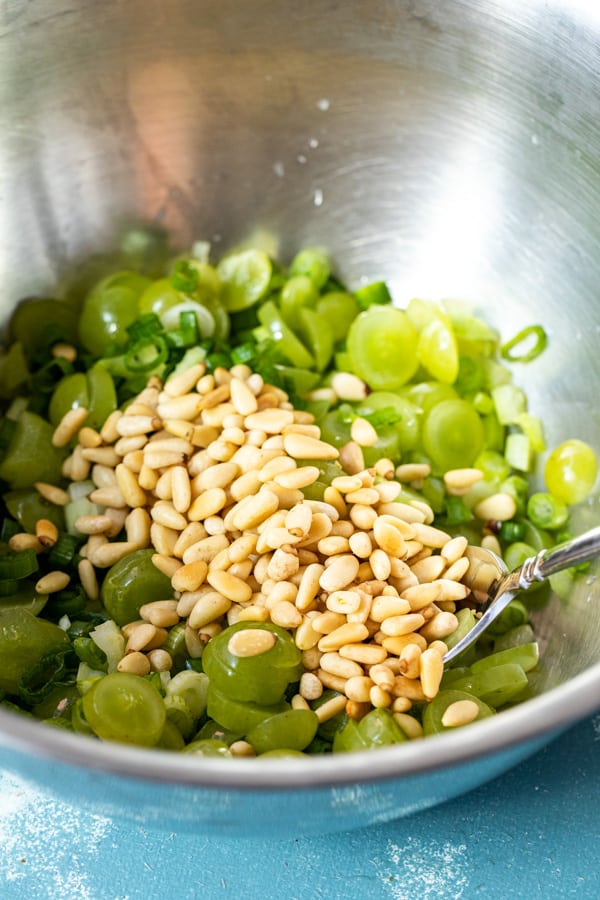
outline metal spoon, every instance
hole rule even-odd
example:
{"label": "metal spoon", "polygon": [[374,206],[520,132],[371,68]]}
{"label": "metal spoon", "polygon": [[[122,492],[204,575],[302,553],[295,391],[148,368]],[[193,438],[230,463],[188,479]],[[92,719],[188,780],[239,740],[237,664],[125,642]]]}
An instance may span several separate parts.
{"label": "metal spoon", "polygon": [[478,604],[482,604],[483,614],[472,629],[453,647],[443,657],[444,664],[455,658],[474,642],[500,614],[517,594],[530,588],[532,584],[546,580],[549,576],[567,568],[592,559],[600,554],[600,526],[549,549],[543,549],[534,556],[529,558],[518,568],[510,572],[502,560],[494,552],[475,546],[469,546],[464,553],[471,565],[462,580],[471,590],[474,598]]}

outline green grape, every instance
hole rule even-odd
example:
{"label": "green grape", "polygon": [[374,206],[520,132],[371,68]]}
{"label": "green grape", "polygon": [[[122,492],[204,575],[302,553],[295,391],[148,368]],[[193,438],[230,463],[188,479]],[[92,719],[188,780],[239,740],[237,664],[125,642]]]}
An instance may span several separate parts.
{"label": "green grape", "polygon": [[576,439],[570,439],[557,446],[549,455],[545,465],[544,476],[547,487],[551,494],[568,505],[573,505],[581,502],[587,497],[593,488],[596,480],[598,469],[597,457],[592,448],[586,442]]}
{"label": "green grape", "polygon": [[432,408],[424,423],[423,432],[423,445],[437,470],[443,471],[472,465],[483,447],[483,427],[479,416],[472,405],[461,399],[449,399],[441,402]]}
{"label": "green grape", "polygon": [[391,306],[371,306],[354,320],[348,333],[347,348],[352,364],[352,370],[357,374],[374,390],[394,390],[405,384],[416,372],[418,365],[416,348],[418,336],[406,313]]}
{"label": "green grape", "polygon": [[246,734],[246,739],[253,747],[257,754],[279,749],[304,750],[315,737],[319,723],[317,716],[312,710],[298,709],[290,709],[283,712],[264,719]]}
{"label": "green grape", "polygon": [[314,282],[307,275],[299,275],[289,279],[282,287],[279,302],[280,309],[283,317],[290,328],[296,329],[301,325],[299,315],[303,307],[312,307],[316,305],[319,294]]}
{"label": "green grape", "polygon": [[455,382],[459,371],[459,357],[457,343],[452,328],[440,319],[433,319],[424,326],[420,333],[417,348],[418,359],[422,366],[435,378],[443,383],[451,384]]}
{"label": "green grape", "polygon": [[[395,421],[385,428],[393,429],[398,434],[398,443],[400,451],[408,451],[416,448],[419,440],[420,424],[420,415],[418,407],[405,397],[395,393],[386,391],[374,391],[368,395],[366,399],[358,404],[355,411],[361,416],[368,416],[379,411],[386,410]],[[379,434],[385,433],[375,422],[374,426]]]}
{"label": "green grape", "polygon": [[[203,666],[212,687],[217,688],[225,697],[244,702],[252,702],[266,706],[277,703],[282,699],[288,684],[299,679],[301,674],[301,653],[289,632],[271,623],[251,622],[240,622],[225,629],[208,643],[203,654]],[[273,635],[274,642],[268,649],[250,656],[238,656],[230,646],[231,638],[240,632],[266,631]],[[222,725],[235,728],[213,713],[209,711],[209,715]]]}
{"label": "green grape", "polygon": [[153,549],[142,549],[134,551],[121,559],[108,570],[101,588],[101,600],[107,611],[117,624],[121,626],[138,619],[140,607],[145,603],[172,598],[173,592],[170,579],[158,570],[152,562]]}
{"label": "green grape", "polygon": [[447,709],[455,702],[467,700],[473,701],[478,706],[478,712],[475,721],[494,715],[494,710],[475,695],[464,690],[451,688],[442,690],[436,696],[425,708],[423,716],[423,727],[425,736],[436,734],[453,730],[453,728],[444,726],[442,720]]}
{"label": "green grape", "polygon": [[400,391],[400,396],[407,398],[423,415],[427,415],[434,406],[444,400],[453,399],[458,397],[455,389],[450,385],[435,381],[427,381],[423,382],[419,382],[413,385],[409,385]]}
{"label": "green grape", "polygon": [[351,324],[359,312],[357,304],[352,295],[342,292],[331,292],[323,295],[317,302],[316,311],[326,319],[332,331],[334,342],[337,343],[345,339]]}
{"label": "green grape", "polygon": [[84,348],[97,357],[103,356],[108,350],[125,346],[128,338],[127,329],[139,315],[138,301],[142,293],[150,283],[149,279],[136,273],[124,271],[114,273],[96,284],[87,296],[84,302],[79,322],[79,336]]}
{"label": "green grape", "polygon": [[295,276],[308,276],[312,281],[317,289],[321,289],[326,283],[329,278],[331,270],[330,260],[327,254],[318,248],[305,248],[298,253],[294,258],[290,266],[290,275]]}
{"label": "green grape", "polygon": [[116,672],[95,680],[83,698],[83,709],[86,720],[97,736],[105,740],[112,740],[150,747],[156,745],[160,739],[166,722],[166,709],[162,698],[156,689],[150,682],[139,676]]}
{"label": "green grape", "polygon": [[231,758],[232,755],[227,744],[218,740],[202,739],[190,743],[184,748],[183,752],[188,754],[205,757],[224,757]]}
{"label": "green grape", "polygon": [[225,256],[218,264],[217,271],[222,283],[222,301],[226,309],[230,312],[240,311],[252,306],[268,294],[272,275],[272,264],[267,254],[263,251],[255,249],[250,249]]}

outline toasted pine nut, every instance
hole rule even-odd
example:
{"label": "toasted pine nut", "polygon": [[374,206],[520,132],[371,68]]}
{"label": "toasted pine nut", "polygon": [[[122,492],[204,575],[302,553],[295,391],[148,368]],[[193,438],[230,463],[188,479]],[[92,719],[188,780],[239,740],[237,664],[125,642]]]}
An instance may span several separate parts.
{"label": "toasted pine nut", "polygon": [[152,561],[156,568],[168,577],[172,578],[177,570],[182,567],[182,561],[173,556],[167,556],[156,553],[152,555]]}
{"label": "toasted pine nut", "polygon": [[64,506],[71,501],[70,500],[68,493],[59,487],[43,482],[35,482],[34,486],[38,492],[42,497],[55,505]]}
{"label": "toasted pine nut", "polygon": [[199,379],[204,375],[206,368],[204,363],[198,363],[177,374],[171,374],[165,383],[163,392],[171,398],[175,398],[189,393],[196,384]]}
{"label": "toasted pine nut", "polygon": [[346,696],[338,696],[326,701],[314,710],[320,723],[327,721],[345,709],[346,703]]}
{"label": "toasted pine nut", "polygon": [[139,651],[133,651],[126,654],[117,664],[117,671],[142,676],[149,674],[151,668],[151,664],[149,658],[143,653]]}
{"label": "toasted pine nut", "polygon": [[443,726],[448,728],[459,727],[470,723],[476,719],[479,714],[479,708],[476,702],[472,700],[465,699],[456,701],[452,703],[447,707],[442,716],[441,723]]}
{"label": "toasted pine nut", "polygon": [[88,415],[88,410],[84,407],[75,407],[70,409],[65,413],[53,432],[52,439],[52,444],[56,447],[64,447],[75,437],[85,421]]}
{"label": "toasted pine nut", "polygon": [[217,620],[222,616],[227,613],[231,606],[232,601],[215,591],[204,594],[198,599],[191,612],[188,617],[188,623],[191,628],[199,629]]}
{"label": "toasted pine nut", "polygon": [[240,603],[247,602],[251,599],[252,593],[251,587],[241,579],[225,571],[212,571],[209,569],[206,579],[213,588],[225,597],[233,602]]}
{"label": "toasted pine nut", "polygon": [[35,592],[41,595],[46,595],[60,591],[67,587],[70,581],[69,574],[57,570],[48,573],[38,580],[35,586]]}
{"label": "toasted pine nut", "polygon": [[[419,721],[412,715],[399,711],[394,711],[393,715],[396,722],[409,739],[417,739],[423,737],[423,727]],[[401,698],[396,698],[394,705],[399,699]]]}
{"label": "toasted pine nut", "polygon": [[273,632],[262,629],[254,628],[248,628],[235,632],[230,639],[227,646],[228,651],[234,656],[243,658],[256,656],[266,652],[274,647],[277,641],[276,635]]}
{"label": "toasted pine nut", "polygon": [[422,627],[419,630],[421,635],[430,643],[436,640],[442,640],[453,632],[458,626],[458,619],[453,613],[445,612],[439,612]]}
{"label": "toasted pine nut", "polygon": [[378,437],[377,431],[366,418],[358,417],[351,423],[351,439],[362,447],[370,447],[377,443]]}
{"label": "toasted pine nut", "polygon": [[316,675],[311,672],[304,672],[300,678],[299,689],[300,695],[306,700],[316,700],[323,694],[323,685]]}
{"label": "toasted pine nut", "polygon": [[484,473],[480,470],[476,468],[463,468],[445,471],[443,478],[447,492],[452,495],[459,496],[466,494],[472,488],[474,484],[483,479]]}
{"label": "toasted pine nut", "polygon": [[10,549],[15,552],[20,552],[27,549],[32,549],[37,553],[43,552],[44,548],[39,540],[35,535],[25,532],[20,532],[11,536],[8,542]]}
{"label": "toasted pine nut", "polygon": [[289,433],[284,435],[284,448],[287,454],[292,457],[298,459],[332,460],[339,458],[339,452],[337,448],[319,439],[307,435],[294,433]]}
{"label": "toasted pine nut", "polygon": [[132,508],[145,506],[147,501],[146,493],[140,486],[135,473],[124,463],[121,463],[116,466],[115,471],[116,478],[119,489],[127,505]]}
{"label": "toasted pine nut", "polygon": [[347,680],[344,689],[345,695],[351,700],[362,703],[369,702],[371,689],[374,685],[373,679],[363,674],[352,677]]}
{"label": "toasted pine nut", "polygon": [[509,494],[501,492],[492,495],[479,502],[474,508],[475,515],[480,519],[484,520],[507,521],[514,517],[517,508],[515,499]]}
{"label": "toasted pine nut", "polygon": [[173,666],[173,660],[171,654],[166,650],[162,648],[156,648],[147,652],[147,658],[150,663],[151,671],[166,672],[170,671]]}
{"label": "toasted pine nut", "polygon": [[88,552],[88,558],[97,568],[107,568],[113,565],[121,559],[133,552],[137,547],[125,540],[120,542],[108,542],[93,550],[93,554]]}
{"label": "toasted pine nut", "polygon": [[46,519],[38,519],[35,524],[35,532],[36,536],[43,547],[48,548],[53,547],[58,538],[58,528],[54,523]]}
{"label": "toasted pine nut", "polygon": [[87,597],[92,601],[98,600],[99,594],[99,588],[94,567],[88,559],[81,559],[78,564],[78,574],[84,591]]}
{"label": "toasted pine nut", "polygon": [[368,628],[362,624],[349,622],[340,626],[324,636],[319,640],[318,647],[323,652],[339,650],[339,648],[349,643],[356,643],[364,641],[369,635]]}
{"label": "toasted pine nut", "polygon": [[367,395],[367,386],[359,377],[353,374],[345,372],[338,372],[331,378],[331,387],[339,399],[349,401],[362,401]]}

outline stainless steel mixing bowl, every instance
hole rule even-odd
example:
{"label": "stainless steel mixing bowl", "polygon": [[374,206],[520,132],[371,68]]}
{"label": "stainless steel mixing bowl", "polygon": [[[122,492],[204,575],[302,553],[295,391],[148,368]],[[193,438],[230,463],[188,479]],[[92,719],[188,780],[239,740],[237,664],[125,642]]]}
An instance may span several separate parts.
{"label": "stainless steel mixing bowl", "polygon": [[[430,0],[289,2],[221,0],[86,0],[0,0],[0,276],[3,320],[22,295],[48,292],[91,253],[112,248],[140,222],[166,228],[181,248],[198,238],[210,240],[219,250],[257,230],[286,256],[305,243],[326,245],[349,284],[384,277],[401,305],[413,295],[465,297],[508,335],[524,325],[542,321],[550,334],[550,348],[537,363],[517,374],[546,423],[548,444],[576,435],[600,447],[598,388],[600,185],[600,18],[595,0]],[[564,727],[600,707],[600,591],[592,572],[580,579],[567,602],[552,601],[536,618],[544,655],[538,698],[457,733],[373,753],[303,760],[239,761],[202,760],[87,741],[0,711],[0,763],[96,809],[167,827],[234,833],[293,834],[383,821],[437,803],[492,777],[532,752]],[[597,523],[599,503],[592,499],[580,513],[581,528]]]}

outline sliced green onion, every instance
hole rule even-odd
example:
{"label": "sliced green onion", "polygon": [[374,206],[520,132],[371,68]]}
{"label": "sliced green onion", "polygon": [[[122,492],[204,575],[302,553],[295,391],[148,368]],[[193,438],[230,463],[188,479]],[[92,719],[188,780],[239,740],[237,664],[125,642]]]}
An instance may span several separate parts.
{"label": "sliced green onion", "polygon": [[523,329],[509,341],[502,345],[500,351],[502,358],[510,362],[529,362],[537,358],[546,348],[548,341],[547,334],[541,325],[532,325]]}
{"label": "sliced green onion", "polygon": [[125,355],[125,366],[130,372],[137,373],[142,373],[149,372],[168,360],[168,346],[164,337],[158,333],[148,338],[139,340]]}
{"label": "sliced green onion", "polygon": [[198,287],[199,275],[198,270],[187,260],[181,260],[176,263],[170,278],[171,284],[176,290],[187,293],[191,293]]}
{"label": "sliced green onion", "polygon": [[527,503],[527,516],[536,527],[544,529],[555,530],[564,526],[568,519],[568,508],[563,502],[549,493],[538,492],[531,495]]}
{"label": "sliced green onion", "polygon": [[499,537],[504,541],[508,543],[520,542],[524,539],[526,531],[525,523],[513,520],[501,522],[499,533]]}
{"label": "sliced green onion", "polygon": [[373,305],[383,305],[392,303],[392,298],[386,283],[382,281],[378,281],[364,286],[354,291],[354,297],[360,309],[365,310]]}
{"label": "sliced green onion", "polygon": [[52,568],[61,569],[68,566],[72,563],[82,539],[72,534],[62,532],[48,554],[48,560]]}
{"label": "sliced green onion", "polygon": [[160,319],[155,313],[148,313],[140,316],[127,327],[127,332],[129,336],[131,345],[139,342],[163,333],[163,327]]}
{"label": "sliced green onion", "polygon": [[0,556],[0,579],[20,579],[28,576],[34,573],[38,570],[38,560],[34,549],[29,548],[18,552],[10,552],[3,556]]}
{"label": "sliced green onion", "polygon": [[231,354],[231,360],[235,365],[242,364],[250,364],[257,358],[257,345],[252,342],[246,342],[232,349]]}
{"label": "sliced green onion", "polygon": [[461,525],[473,520],[475,517],[464,501],[462,497],[458,496],[449,496],[446,500],[446,521],[449,526]]}

